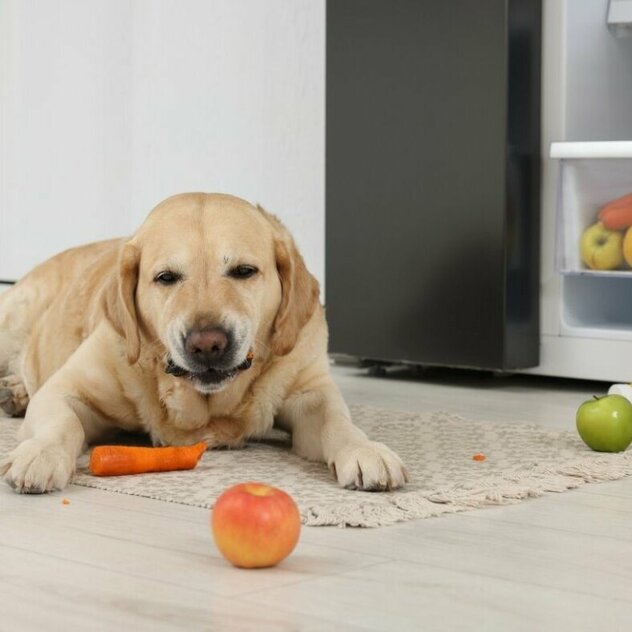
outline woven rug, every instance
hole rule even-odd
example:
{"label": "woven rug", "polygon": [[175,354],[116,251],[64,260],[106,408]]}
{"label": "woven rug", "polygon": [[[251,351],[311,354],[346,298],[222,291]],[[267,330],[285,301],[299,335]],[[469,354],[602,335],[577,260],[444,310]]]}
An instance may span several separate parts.
{"label": "woven rug", "polygon": [[[249,444],[242,450],[218,450],[205,453],[197,468],[189,471],[102,478],[90,476],[85,466],[88,457],[82,457],[73,484],[189,505],[210,508],[219,494],[230,485],[250,480],[265,482],[286,490],[297,501],[305,526],[329,525],[374,527],[488,506],[513,503],[550,492],[562,492],[589,483],[617,479],[632,474],[632,450],[617,454],[596,453],[586,447],[574,431],[564,432],[550,431],[531,425],[471,421],[441,412],[423,414],[354,406],[350,409],[354,420],[372,439],[384,442],[401,455],[410,470],[411,481],[403,490],[387,493],[358,492],[339,488],[325,464],[306,461],[290,453],[288,436],[280,432],[263,441]],[[14,447],[18,421],[0,418],[0,457]],[[476,462],[472,457],[481,452],[487,458]]]}

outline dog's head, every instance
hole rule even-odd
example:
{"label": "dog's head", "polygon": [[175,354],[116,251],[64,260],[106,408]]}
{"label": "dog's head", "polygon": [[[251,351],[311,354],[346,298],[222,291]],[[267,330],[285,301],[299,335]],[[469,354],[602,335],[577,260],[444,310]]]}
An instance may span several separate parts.
{"label": "dog's head", "polygon": [[235,197],[216,194],[183,194],[168,199],[155,208],[133,238],[122,246],[119,254],[118,275],[106,295],[106,314],[114,327],[127,340],[127,353],[130,363],[136,362],[143,351],[151,355],[164,355],[168,372],[187,381],[201,393],[210,393],[220,390],[250,364],[250,351],[257,357],[288,354],[294,346],[301,330],[317,307],[319,292],[318,283],[308,271],[289,233],[274,216]]}

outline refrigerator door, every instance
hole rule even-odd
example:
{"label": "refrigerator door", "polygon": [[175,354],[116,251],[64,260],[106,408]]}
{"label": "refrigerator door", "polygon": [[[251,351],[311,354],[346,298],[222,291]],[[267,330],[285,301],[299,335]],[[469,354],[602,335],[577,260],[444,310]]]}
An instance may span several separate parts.
{"label": "refrigerator door", "polygon": [[326,254],[326,299],[331,351],[370,359],[500,369],[527,367],[538,363],[540,4],[532,0],[453,0],[444,3],[431,0],[349,0],[327,2]]}

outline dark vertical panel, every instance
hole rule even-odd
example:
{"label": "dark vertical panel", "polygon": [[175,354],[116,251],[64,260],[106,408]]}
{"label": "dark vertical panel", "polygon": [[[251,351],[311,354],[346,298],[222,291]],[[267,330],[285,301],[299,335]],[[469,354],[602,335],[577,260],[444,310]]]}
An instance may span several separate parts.
{"label": "dark vertical panel", "polygon": [[509,63],[506,3],[502,0],[452,0],[448,3],[425,0],[337,0],[327,3],[327,157],[326,299],[332,350],[376,359],[417,361],[422,363],[503,368],[506,364],[506,318],[510,288],[506,286],[508,221],[506,184],[514,177],[507,171],[508,91],[507,71]]}
{"label": "dark vertical panel", "polygon": [[538,365],[539,357],[540,229],[540,109],[541,93],[540,78],[541,56],[541,8],[539,0],[512,0],[508,5],[508,39],[509,47],[508,86],[507,173],[507,228],[506,239],[507,249],[505,367],[510,368]]}

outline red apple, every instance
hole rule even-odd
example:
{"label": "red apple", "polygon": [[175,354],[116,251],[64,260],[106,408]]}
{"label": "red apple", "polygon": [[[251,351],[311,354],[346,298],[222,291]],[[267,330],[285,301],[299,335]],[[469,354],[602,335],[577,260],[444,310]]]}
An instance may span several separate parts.
{"label": "red apple", "polygon": [[262,483],[248,482],[233,486],[222,493],[213,507],[211,517],[211,527],[215,542],[222,555],[234,565],[243,568],[262,568],[276,565],[293,551],[298,541],[301,525],[299,511],[293,499],[282,490]]}

